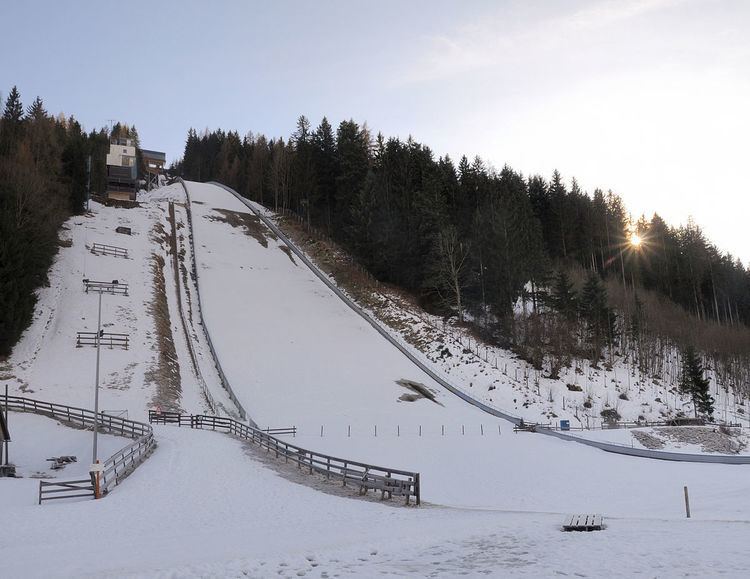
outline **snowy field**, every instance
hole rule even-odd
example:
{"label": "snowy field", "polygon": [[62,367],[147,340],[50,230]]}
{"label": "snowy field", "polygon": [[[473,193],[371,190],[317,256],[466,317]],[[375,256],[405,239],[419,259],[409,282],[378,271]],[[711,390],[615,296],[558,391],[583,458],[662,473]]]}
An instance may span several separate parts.
{"label": "snowy field", "polygon": [[[16,476],[48,480],[55,479],[70,480],[87,478],[92,455],[92,432],[63,425],[55,419],[28,413],[10,412],[8,420],[14,442],[10,446],[11,462],[16,465]],[[107,458],[133,441],[129,438],[98,433],[98,448],[100,457]],[[48,457],[75,456],[78,460],[58,470],[52,470]],[[0,479],[0,483],[4,482],[8,479]]]}
{"label": "snowy field", "polygon": [[[358,498],[337,488],[323,493],[258,455],[257,450],[223,434],[166,426],[154,427],[158,447],[152,456],[104,500],[37,504],[38,481],[31,477],[51,455],[77,454],[86,466],[91,434],[36,416],[11,414],[12,456],[25,473],[24,479],[0,479],[0,511],[8,531],[0,537],[0,577],[219,577],[528,576],[746,576],[750,565],[750,471],[744,466],[672,463],[609,454],[590,447],[530,433],[513,433],[511,424],[491,417],[442,389],[370,327],[300,263],[295,262],[240,202],[219,187],[190,183],[203,314],[225,371],[248,413],[262,426],[298,426],[294,444],[347,458],[421,472],[423,505],[420,509]],[[169,244],[153,228],[169,231],[167,200],[174,200],[180,275],[191,267],[182,187],[172,186],[142,197],[142,208],[126,210],[92,205],[92,214],[68,222],[72,247],[62,249],[52,270],[50,287],[42,289],[36,318],[0,375],[14,393],[91,408],[94,350],[74,347],[75,331],[96,324],[96,297],[83,293],[80,279],[118,277],[132,285],[128,298],[105,296],[104,319],[134,335],[131,351],[103,351],[103,408],[126,409],[135,420],[159,403],[158,384],[147,379],[159,359],[158,316],[153,313],[153,254],[164,256],[166,296],[180,379],[176,405],[187,411],[206,412],[206,405],[177,315],[176,292],[181,290],[197,364],[211,393],[226,411],[232,410],[216,376],[198,319],[195,286],[175,287]],[[603,513],[608,529],[595,533],[561,533],[564,514]],[[85,247],[94,240],[129,247],[130,260],[92,255]],[[684,520],[683,485],[689,486],[693,519]],[[138,235],[113,239],[114,226],[129,224]],[[126,439],[108,437],[116,450]],[[599,430],[593,436],[624,436]]]}
{"label": "snowy field", "polygon": [[166,426],[155,428],[159,446],[153,456],[105,500],[36,506],[33,499],[35,480],[0,480],[0,496],[8,498],[7,486],[29,488],[29,500],[2,503],[6,533],[0,543],[3,577],[319,577],[419,576],[424,577],[580,576],[704,577],[715,573],[730,577],[744,577],[750,561],[747,551],[748,523],[715,516],[686,520],[608,518],[606,531],[595,533],[561,533],[562,512],[523,512],[523,504],[510,511],[437,507],[405,508],[331,495],[285,480],[257,461],[241,442],[221,434]]}

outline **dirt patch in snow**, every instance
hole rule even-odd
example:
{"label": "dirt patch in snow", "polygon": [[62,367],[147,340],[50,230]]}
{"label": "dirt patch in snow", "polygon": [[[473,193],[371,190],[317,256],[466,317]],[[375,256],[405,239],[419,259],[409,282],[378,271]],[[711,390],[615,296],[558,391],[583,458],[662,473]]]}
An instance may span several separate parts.
{"label": "dirt patch in snow", "polygon": [[397,384],[409,390],[409,392],[401,395],[398,400],[406,402],[413,402],[422,399],[426,399],[442,406],[435,398],[435,394],[425,385],[408,379],[401,379],[396,381]]}
{"label": "dirt patch in snow", "polygon": [[702,452],[709,453],[737,454],[743,451],[748,445],[747,437],[738,432],[713,426],[705,427],[684,426],[680,427],[656,427],[650,432],[633,430],[632,434],[640,444],[649,449],[661,450],[667,447],[680,447],[684,445],[693,445],[700,446]]}
{"label": "dirt patch in snow", "polygon": [[712,453],[739,454],[747,445],[746,438],[729,430],[722,431],[719,427],[659,427],[654,429],[655,433],[664,438],[675,443],[700,445],[703,452]]}
{"label": "dirt patch in snow", "polygon": [[247,235],[257,240],[264,248],[268,248],[268,239],[277,240],[276,235],[262,223],[259,217],[253,214],[214,208],[213,210],[221,216],[207,215],[206,218],[215,221],[226,223],[235,228],[243,228]]}
{"label": "dirt patch in snow", "polygon": [[278,246],[280,250],[284,252],[294,265],[296,266],[297,264],[294,258],[293,254],[291,250],[288,246],[284,244],[285,245],[280,245]]}
{"label": "dirt patch in snow", "polygon": [[152,403],[168,411],[180,411],[179,401],[181,394],[181,388],[179,364],[172,333],[168,302],[166,294],[166,282],[164,274],[165,259],[161,256],[153,253],[151,266],[154,286],[153,297],[148,309],[154,320],[157,342],[157,356],[155,365],[144,374],[145,381],[156,385],[157,390]]}
{"label": "dirt patch in snow", "polygon": [[636,430],[632,430],[632,434],[637,441],[647,449],[658,450],[663,449],[665,445],[665,441],[658,437],[646,432]]}

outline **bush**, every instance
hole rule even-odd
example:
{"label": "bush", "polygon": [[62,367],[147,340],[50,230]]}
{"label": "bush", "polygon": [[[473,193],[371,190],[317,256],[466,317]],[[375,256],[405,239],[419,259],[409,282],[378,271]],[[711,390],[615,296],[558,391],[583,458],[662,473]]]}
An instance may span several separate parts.
{"label": "bush", "polygon": [[615,422],[621,418],[621,416],[617,410],[613,408],[607,408],[602,410],[600,414],[607,422]]}

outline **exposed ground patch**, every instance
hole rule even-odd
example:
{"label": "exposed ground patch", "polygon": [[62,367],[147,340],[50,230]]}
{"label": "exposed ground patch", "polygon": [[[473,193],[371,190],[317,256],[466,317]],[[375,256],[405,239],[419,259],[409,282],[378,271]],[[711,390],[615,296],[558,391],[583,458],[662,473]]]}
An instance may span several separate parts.
{"label": "exposed ground patch", "polygon": [[296,266],[297,264],[294,258],[293,254],[291,250],[287,245],[283,244],[278,246],[280,250],[281,250],[288,256],[292,263]]}
{"label": "exposed ground patch", "polygon": [[211,220],[226,223],[236,228],[243,228],[247,235],[257,240],[264,248],[268,248],[268,239],[277,240],[276,235],[262,223],[259,217],[252,214],[215,208],[212,210],[221,216],[208,215],[205,217]]}
{"label": "exposed ground patch", "polygon": [[401,379],[396,381],[397,384],[409,390],[409,392],[402,394],[399,398],[400,401],[409,402],[413,402],[422,399],[427,399],[442,406],[442,404],[435,400],[435,394],[426,386],[418,382],[406,379]]}
{"label": "exposed ground patch", "polygon": [[685,445],[697,445],[701,447],[702,452],[711,453],[738,454],[748,446],[748,437],[733,429],[710,426],[705,427],[685,426],[681,427],[656,427],[650,432],[635,430],[631,434],[645,447],[651,449],[664,449],[668,446],[679,447]]}
{"label": "exposed ground patch", "polygon": [[156,385],[157,389],[153,402],[164,410],[173,411],[180,411],[179,402],[181,391],[180,373],[178,360],[172,333],[170,317],[166,292],[166,283],[164,273],[165,259],[161,256],[153,254],[151,267],[152,271],[154,287],[152,299],[148,309],[154,320],[156,330],[157,356],[155,365],[144,374],[145,381]]}

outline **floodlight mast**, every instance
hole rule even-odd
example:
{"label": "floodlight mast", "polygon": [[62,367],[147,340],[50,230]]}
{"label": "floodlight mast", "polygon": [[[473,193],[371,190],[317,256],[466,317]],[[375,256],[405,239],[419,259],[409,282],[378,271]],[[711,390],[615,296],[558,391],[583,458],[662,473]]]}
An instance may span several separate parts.
{"label": "floodlight mast", "polygon": [[99,384],[100,362],[101,321],[101,317],[102,291],[98,291],[98,317],[96,343],[96,360],[95,383],[94,418],[93,441],[93,453],[92,464],[97,463],[98,446],[98,432],[99,410]]}
{"label": "floodlight mast", "polygon": [[[103,283],[99,284],[95,287],[89,287],[89,290],[98,292],[98,312],[96,342],[96,359],[95,382],[94,413],[93,441],[92,458],[92,464],[96,464],[98,457],[99,395],[100,357],[100,344],[102,335],[101,322],[102,294],[106,292],[112,293],[115,288],[120,285],[119,280],[114,280],[110,283]],[[90,281],[85,279],[84,283]]]}

